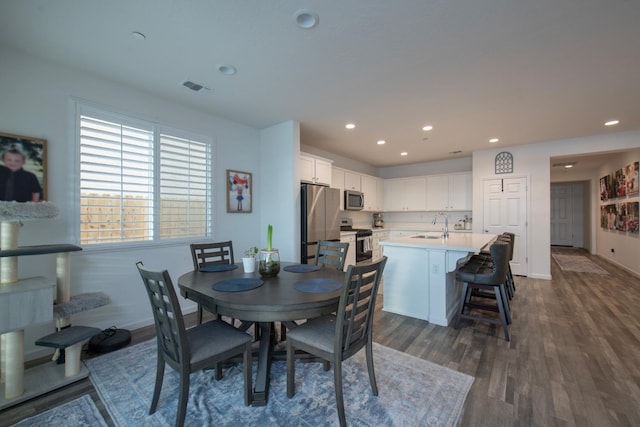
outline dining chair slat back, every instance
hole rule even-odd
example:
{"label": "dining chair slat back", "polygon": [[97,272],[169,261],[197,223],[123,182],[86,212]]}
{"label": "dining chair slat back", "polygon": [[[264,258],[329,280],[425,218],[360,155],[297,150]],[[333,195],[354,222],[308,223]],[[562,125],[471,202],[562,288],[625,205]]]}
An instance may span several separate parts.
{"label": "dining chair slat back", "polygon": [[339,270],[343,270],[345,265],[347,252],[349,248],[349,242],[342,242],[319,240],[317,246],[315,261],[315,265],[332,266]]}
{"label": "dining chair slat back", "polygon": [[195,244],[190,245],[194,269],[196,271],[203,267],[222,264],[235,264],[234,258],[232,241],[222,241],[224,242],[219,242]]}
{"label": "dining chair slat back", "polygon": [[[234,264],[233,246],[232,241],[224,241],[220,242],[204,243],[194,244],[190,244],[190,249],[193,263],[194,271],[198,271],[202,268],[214,265],[227,264]],[[203,308],[199,303],[197,306],[197,323],[201,325],[203,317]]]}
{"label": "dining chair slat back", "polygon": [[[343,353],[352,354],[356,352],[366,345],[372,323],[378,286],[381,278],[381,272],[374,263],[370,265],[358,267],[350,266],[347,275],[347,279],[338,310],[338,322],[336,330],[342,332],[342,336],[338,335],[335,340],[341,344]],[[384,268],[385,258],[380,268]]]}

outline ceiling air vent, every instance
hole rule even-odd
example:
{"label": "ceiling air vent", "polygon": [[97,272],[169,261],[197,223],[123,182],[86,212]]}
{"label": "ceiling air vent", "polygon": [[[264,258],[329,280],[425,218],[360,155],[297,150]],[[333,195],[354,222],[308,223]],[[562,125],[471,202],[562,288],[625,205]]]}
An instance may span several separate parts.
{"label": "ceiling air vent", "polygon": [[206,92],[210,90],[209,88],[205,87],[202,85],[195,83],[191,81],[185,81],[181,84],[190,90],[201,93],[202,92]]}

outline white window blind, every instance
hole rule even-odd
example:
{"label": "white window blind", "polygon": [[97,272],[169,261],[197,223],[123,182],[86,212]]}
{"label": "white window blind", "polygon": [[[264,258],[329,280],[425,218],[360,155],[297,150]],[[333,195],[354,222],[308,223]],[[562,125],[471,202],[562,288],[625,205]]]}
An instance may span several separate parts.
{"label": "white window blind", "polygon": [[80,244],[90,244],[171,239],[211,235],[211,182],[212,155],[211,143],[173,136],[168,132],[161,133],[156,125],[151,123],[106,119],[97,114],[89,115],[80,114]]}
{"label": "white window blind", "polygon": [[160,140],[160,238],[169,238],[195,236],[205,236],[210,228],[210,209],[211,177],[210,171],[211,157],[210,145],[195,141],[173,137],[161,133]]}

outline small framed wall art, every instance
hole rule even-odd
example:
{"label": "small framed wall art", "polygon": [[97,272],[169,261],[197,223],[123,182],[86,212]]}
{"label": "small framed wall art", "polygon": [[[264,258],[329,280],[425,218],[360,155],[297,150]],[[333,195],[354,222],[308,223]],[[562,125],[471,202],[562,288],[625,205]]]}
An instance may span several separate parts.
{"label": "small framed wall art", "polygon": [[227,184],[227,213],[252,213],[252,201],[253,197],[252,186],[252,173],[234,170],[226,170]]}

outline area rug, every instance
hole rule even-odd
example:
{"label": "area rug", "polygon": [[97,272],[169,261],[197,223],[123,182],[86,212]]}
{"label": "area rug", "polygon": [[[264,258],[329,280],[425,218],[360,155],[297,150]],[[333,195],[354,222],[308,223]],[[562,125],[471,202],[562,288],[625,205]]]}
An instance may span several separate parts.
{"label": "area rug", "polygon": [[551,254],[561,269],[565,271],[579,272],[599,274],[607,275],[609,273],[593,262],[586,257],[581,255]]}
{"label": "area rug", "polygon": [[[379,393],[378,397],[372,395],[368,379],[363,350],[343,363],[344,391],[347,425],[354,426],[456,426],[465,400],[473,381],[473,377],[414,357],[374,343],[374,362]],[[271,384],[268,404],[264,407],[248,407],[243,404],[242,367],[238,364],[225,369],[223,380],[215,381],[213,371],[202,371],[192,374],[186,426],[329,426],[338,425],[332,370],[324,371],[321,363],[296,362],[296,395],[289,400],[286,396],[286,361],[274,361],[271,370]],[[157,413],[148,415],[154,385],[156,364],[156,341],[152,340],[86,361],[92,381],[116,426],[169,426],[175,423],[179,385],[177,373],[167,367]],[[254,358],[254,378],[257,363]]]}
{"label": "area rug", "polygon": [[105,421],[89,395],[84,395],[79,398],[61,405],[29,418],[25,419],[11,427],[49,427],[53,426],[58,427],[76,427],[80,426],[103,427],[109,427]]}

